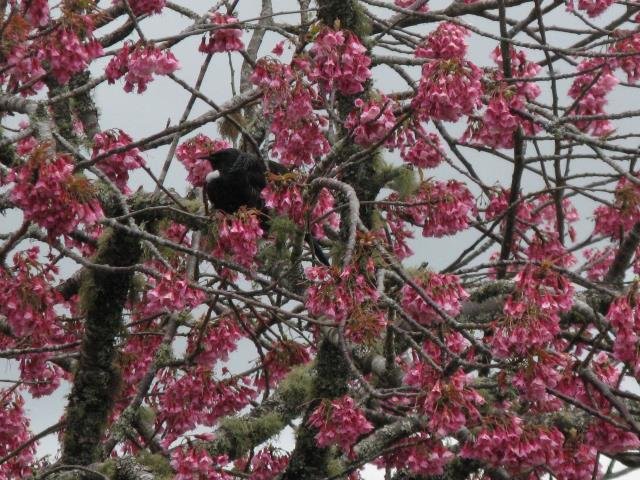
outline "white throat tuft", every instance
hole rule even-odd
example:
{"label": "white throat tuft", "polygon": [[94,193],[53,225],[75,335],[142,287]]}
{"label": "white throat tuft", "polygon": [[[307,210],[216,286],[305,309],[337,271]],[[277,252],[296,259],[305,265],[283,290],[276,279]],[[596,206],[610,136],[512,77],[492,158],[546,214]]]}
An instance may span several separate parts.
{"label": "white throat tuft", "polygon": [[221,176],[220,172],[218,170],[214,170],[206,175],[205,180],[205,181],[207,184]]}

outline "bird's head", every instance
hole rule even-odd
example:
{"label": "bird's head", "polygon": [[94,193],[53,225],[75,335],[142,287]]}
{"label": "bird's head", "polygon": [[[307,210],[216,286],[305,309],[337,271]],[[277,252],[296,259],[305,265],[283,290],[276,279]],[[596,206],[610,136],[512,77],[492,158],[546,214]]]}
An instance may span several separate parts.
{"label": "bird's head", "polygon": [[228,148],[212,152],[201,158],[206,158],[209,162],[213,171],[206,175],[206,183],[207,183],[221,176],[221,173],[228,169],[237,159],[240,153],[237,149],[232,148]]}

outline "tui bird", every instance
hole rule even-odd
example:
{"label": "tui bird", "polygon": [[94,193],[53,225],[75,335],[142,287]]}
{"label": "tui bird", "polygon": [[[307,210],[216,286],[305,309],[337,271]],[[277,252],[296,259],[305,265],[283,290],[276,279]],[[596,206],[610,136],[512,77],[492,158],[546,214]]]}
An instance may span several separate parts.
{"label": "tui bird", "polygon": [[[268,216],[260,193],[267,184],[267,168],[262,160],[252,155],[233,148],[228,148],[211,153],[206,157],[214,170],[207,175],[203,192],[214,208],[229,214],[233,214],[243,206],[259,210],[262,214],[261,222],[264,230],[268,231]],[[315,238],[306,232],[305,238],[316,258],[326,266],[330,265],[329,261]],[[289,172],[285,167],[275,162],[269,162],[270,170],[278,174],[283,174]],[[204,198],[205,208],[208,202]]]}

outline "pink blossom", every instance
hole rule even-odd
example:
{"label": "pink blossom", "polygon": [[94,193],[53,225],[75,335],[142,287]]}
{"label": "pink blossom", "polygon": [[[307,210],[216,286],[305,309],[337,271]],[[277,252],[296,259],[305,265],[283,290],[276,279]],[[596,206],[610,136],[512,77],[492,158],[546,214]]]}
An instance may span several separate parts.
{"label": "pink blossom", "polygon": [[145,316],[150,316],[165,312],[178,312],[186,308],[192,309],[204,301],[205,295],[202,291],[189,286],[188,282],[185,275],[166,269],[159,280],[154,277],[149,277],[148,282],[150,288],[145,294],[145,298],[142,313]]}
{"label": "pink blossom", "polygon": [[60,155],[53,160],[47,161],[43,150],[37,150],[26,163],[13,169],[6,178],[10,182],[15,182],[10,194],[13,202],[22,209],[26,219],[34,222],[46,229],[51,237],[69,233],[81,223],[95,223],[102,215],[101,206],[93,196],[93,190],[87,179],[74,173],[74,165],[68,156]]}
{"label": "pink blossom", "polygon": [[[593,18],[600,15],[610,7],[614,2],[614,0],[578,0],[578,9],[586,11],[589,17]],[[569,4],[571,9],[573,7],[573,0]]]}
{"label": "pink blossom", "polygon": [[142,93],[147,89],[147,85],[153,80],[154,75],[166,75],[172,73],[179,68],[179,63],[173,54],[168,50],[161,50],[153,45],[140,45],[134,46],[131,42],[126,42],[118,54],[111,59],[105,70],[108,82],[112,85],[117,80],[124,76],[125,80],[124,91],[129,93],[137,86],[137,93]]}
{"label": "pink blossom", "polygon": [[[185,374],[178,378],[168,371],[163,372],[152,390],[159,394],[154,395],[153,403],[157,416],[157,424],[163,428],[163,445],[169,445],[184,433],[195,428],[200,425],[207,426],[213,426],[221,417],[238,411],[245,407],[255,395],[255,391],[249,387],[240,379],[216,381],[211,370],[207,368],[197,367],[188,370]],[[189,415],[184,414],[189,411]]]}
{"label": "pink blossom", "polygon": [[189,355],[193,355],[196,363],[211,368],[218,361],[227,361],[229,354],[235,350],[238,341],[242,336],[240,329],[232,317],[223,317],[215,323],[209,323],[202,329],[193,329],[188,338],[188,342],[187,351]]}
{"label": "pink blossom", "polygon": [[232,16],[222,14],[219,12],[214,12],[211,16],[211,22],[217,27],[209,33],[209,38],[203,37],[199,48],[199,52],[208,53],[239,51],[244,49],[244,45],[242,41],[242,31],[238,25],[230,28],[220,28],[219,26],[230,24],[238,24],[238,19]]}
{"label": "pink blossom", "polygon": [[267,387],[267,379],[271,387],[278,384],[291,370],[295,366],[308,363],[311,359],[308,349],[296,342],[288,340],[284,340],[276,343],[264,356],[262,365],[262,369],[258,374],[255,381],[255,385],[262,390]]}
{"label": "pink blossom", "polygon": [[[113,181],[123,193],[130,193],[127,184],[129,176],[129,171],[135,169],[145,166],[145,162],[141,155],[138,148],[133,148],[120,153],[110,155],[100,161],[96,166],[101,170]],[[120,129],[112,129],[95,135],[92,153],[92,159],[111,150],[125,147],[132,142],[132,138]]]}
{"label": "pink blossom", "polygon": [[636,83],[640,77],[640,52],[640,38],[640,34],[631,34],[631,32],[623,32],[621,33],[627,37],[616,42],[611,49],[613,53],[635,53],[637,54],[623,56],[615,58],[616,59],[611,61],[616,63],[618,67],[622,69],[626,74],[629,83]]}
{"label": "pink blossom", "polygon": [[81,42],[76,32],[67,28],[58,28],[55,32],[52,37],[47,37],[47,41],[43,43],[41,47],[44,60],[50,65],[51,73],[60,84],[64,84],[68,82],[71,76],[86,69],[91,61],[104,53],[101,46],[96,39],[90,38],[88,42],[84,43]]}
{"label": "pink blossom", "polygon": [[[573,81],[568,93],[571,98],[579,100],[574,110],[569,113],[573,115],[605,115],[604,106],[608,103],[606,96],[619,82],[612,72],[611,67],[604,59],[593,58],[582,61],[578,67],[578,72],[584,72]],[[613,132],[614,128],[609,120],[605,118],[591,120],[578,120],[574,123],[579,129],[595,136],[604,136]]]}
{"label": "pink blossom", "polygon": [[372,76],[369,68],[371,61],[367,54],[366,49],[355,34],[346,30],[333,30],[326,27],[317,36],[309,52],[312,60],[309,78],[319,84],[324,91],[330,91],[336,89],[344,95],[354,95],[363,91],[365,82]]}
{"label": "pink blossom", "polygon": [[249,480],[274,480],[284,471],[288,464],[289,460],[289,456],[285,454],[277,454],[273,448],[264,448],[255,454],[251,460],[251,472]]}
{"label": "pink blossom", "polygon": [[416,134],[410,131],[404,133],[407,137],[407,141],[402,143],[400,153],[403,160],[420,168],[434,168],[438,166],[444,158],[440,142],[440,138],[437,134],[424,131],[421,127],[418,127]]}
{"label": "pink blossom", "polygon": [[361,98],[356,99],[354,103],[355,109],[350,112],[345,122],[345,127],[350,130],[356,143],[365,147],[369,147],[386,139],[388,142],[394,140],[388,138],[396,123],[396,119],[392,109],[392,103],[384,97],[379,100],[373,100],[365,103]]}
{"label": "pink blossom", "polygon": [[[425,272],[413,280],[440,309],[448,315],[454,317],[458,315],[462,307],[462,303],[469,295],[460,284],[459,280],[455,275],[430,272]],[[401,305],[417,322],[427,325],[441,323],[445,320],[440,315],[412,286],[407,284],[402,289]]]}
{"label": "pink blossom", "polygon": [[421,120],[433,119],[456,122],[464,115],[470,115],[481,105],[480,98],[482,94],[482,85],[480,81],[482,74],[480,69],[471,62],[458,58],[450,59],[434,59],[424,64],[422,68],[422,74],[418,88],[418,92],[412,100],[412,106]]}
{"label": "pink blossom", "polygon": [[314,411],[309,418],[309,424],[318,430],[318,433],[314,436],[319,447],[325,447],[336,444],[345,452],[350,452],[352,447],[359,437],[373,430],[373,426],[366,418],[361,411],[356,405],[354,399],[348,396],[345,396],[330,402],[322,402]]}
{"label": "pink blossom", "polygon": [[422,58],[452,60],[450,59],[463,59],[466,55],[468,47],[465,38],[470,33],[465,27],[452,23],[444,22],[439,24],[435,31],[431,32],[424,43],[416,49],[415,55]]}
{"label": "pink blossom", "polygon": [[407,470],[416,475],[427,477],[443,475],[445,466],[454,459],[454,454],[450,450],[445,447],[441,441],[428,437],[423,434],[419,435],[407,438],[407,442],[410,446],[395,448],[392,454],[385,457],[385,465]]}
{"label": "pink blossom", "polygon": [[256,210],[247,210],[243,208],[231,216],[219,211],[217,212],[218,222],[218,239],[215,246],[213,254],[219,258],[229,258],[235,262],[247,268],[252,268],[258,249],[258,241],[262,236],[264,232],[260,225]]}
{"label": "pink blossom", "polygon": [[323,131],[328,123],[327,119],[313,112],[312,101],[317,94],[308,88],[300,86],[293,89],[286,100],[273,113],[271,128],[275,138],[272,150],[273,155],[279,158],[284,165],[291,166],[301,166],[305,164],[313,164],[316,159],[329,152],[330,146]]}
{"label": "pink blossom", "polygon": [[47,0],[28,0],[26,1],[22,1],[20,6],[23,11],[24,16],[31,26],[35,28],[46,26],[50,20],[50,11]]}
{"label": "pink blossom", "polygon": [[337,322],[344,322],[357,308],[361,308],[363,303],[377,300],[378,293],[374,286],[370,283],[364,275],[357,273],[354,266],[348,266],[341,271],[324,266],[306,268],[305,274],[313,283],[307,290],[307,296],[305,304],[310,313],[317,316],[324,315]]}
{"label": "pink blossom", "polygon": [[[166,3],[166,0],[129,0],[129,4],[131,8],[135,15],[141,15],[148,14],[161,13]],[[115,4],[121,3],[121,0],[112,0],[112,3]]]}
{"label": "pink blossom", "polygon": [[447,378],[438,379],[424,401],[422,408],[429,419],[428,425],[430,430],[439,436],[444,436],[448,434],[453,434],[468,424],[470,420],[479,418],[480,414],[476,407],[484,403],[484,398],[468,385],[469,377],[460,369]]}
{"label": "pink blossom", "polygon": [[[46,73],[42,64],[43,56],[40,51],[35,53],[26,45],[22,43],[18,43],[11,48],[6,58],[6,63],[8,79],[7,87],[11,90],[16,90],[21,87],[21,96],[35,95],[44,85],[43,77]],[[22,85],[33,83],[27,88],[22,88]],[[37,81],[34,80],[40,78],[42,79]]]}
{"label": "pink blossom", "polygon": [[473,439],[465,444],[460,455],[464,457],[480,460],[492,466],[499,466],[505,468],[514,475],[526,472],[530,469],[537,467],[551,466],[557,464],[557,458],[563,447],[565,438],[562,433],[555,427],[538,427],[526,425],[520,417],[507,415],[496,418],[490,423],[486,425],[475,435]]}
{"label": "pink blossom", "polygon": [[228,457],[223,455],[212,458],[204,448],[194,448],[190,447],[179,447],[172,450],[171,455],[171,466],[176,472],[175,480],[231,480],[233,477],[222,472],[220,470],[225,464],[229,463]]}
{"label": "pink blossom", "polygon": [[212,171],[211,165],[205,157],[210,153],[225,149],[231,146],[227,141],[221,140],[214,140],[202,134],[199,134],[194,137],[179,145],[176,150],[176,155],[178,159],[188,171],[187,180],[194,186],[199,187],[204,186],[206,175]]}
{"label": "pink blossom", "polygon": [[[29,430],[29,420],[25,414],[23,397],[12,389],[0,389],[0,457],[3,457],[16,450],[27,442],[32,436]],[[31,466],[33,462],[37,444],[31,444],[0,465],[0,477],[8,479],[27,478],[31,473]]]}

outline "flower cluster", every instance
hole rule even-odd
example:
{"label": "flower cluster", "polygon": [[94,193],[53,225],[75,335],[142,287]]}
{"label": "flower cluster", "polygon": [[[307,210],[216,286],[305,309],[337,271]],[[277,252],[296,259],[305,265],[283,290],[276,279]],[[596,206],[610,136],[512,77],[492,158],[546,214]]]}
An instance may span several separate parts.
{"label": "flower cluster", "polygon": [[622,175],[616,186],[614,193],[614,201],[612,206],[606,205],[602,205],[597,207],[594,212],[595,224],[594,233],[602,234],[615,239],[619,239],[624,238],[624,235],[633,228],[640,214],[640,187]]}
{"label": "flower cluster", "polygon": [[227,361],[229,354],[235,350],[237,342],[242,336],[241,331],[232,317],[223,317],[217,322],[208,324],[202,329],[193,329],[188,338],[188,342],[187,351],[189,355],[194,355],[195,362],[206,367],[212,368],[215,363],[220,360]]}
{"label": "flower cluster", "polygon": [[428,425],[431,432],[439,436],[443,436],[454,433],[467,425],[470,419],[480,419],[480,414],[476,407],[484,403],[483,397],[468,385],[471,378],[460,369],[447,378],[438,379],[426,397],[421,407],[429,419]]}
{"label": "flower cluster", "polygon": [[412,105],[421,120],[432,119],[436,120],[457,121],[464,115],[470,115],[481,104],[480,97],[482,93],[481,70],[473,63],[464,59],[467,48],[464,38],[469,32],[463,27],[448,23],[441,23],[436,30],[428,36],[425,45],[419,47],[416,51],[416,56],[430,59],[423,66],[418,92],[412,101]]}
{"label": "flower cluster", "polygon": [[325,187],[320,190],[310,211],[310,205],[303,200],[302,185],[298,182],[295,174],[277,175],[270,176],[270,181],[261,194],[267,208],[272,209],[279,215],[287,216],[291,220],[300,228],[306,228],[307,215],[309,214],[310,228],[314,238],[325,238],[323,225],[327,224],[334,229],[338,229],[340,219],[336,212],[331,213],[320,222],[314,221],[322,217],[333,209],[335,201],[333,196]]}
{"label": "flower cluster", "polygon": [[[578,0],[578,9],[586,12],[590,18],[596,17],[600,15],[606,11],[614,2],[614,0]],[[569,5],[569,9],[573,8],[573,1],[570,1]]]}
{"label": "flower cluster", "polygon": [[295,366],[309,362],[311,358],[308,350],[299,343],[289,340],[283,340],[273,345],[269,351],[265,354],[261,370],[256,377],[255,384],[258,388],[262,389],[266,388],[268,382],[271,387],[284,378],[289,371]]}
{"label": "flower cluster", "polygon": [[13,258],[13,265],[10,272],[0,267],[0,313],[5,317],[13,335],[20,337],[31,336],[33,341],[43,340],[50,343],[61,337],[62,332],[57,325],[55,307],[63,301],[60,294],[49,285],[54,281],[54,275],[57,271],[55,267],[41,265],[38,260],[39,250],[36,246],[25,251],[16,253]]}
{"label": "flower cluster", "polygon": [[407,442],[411,445],[394,449],[393,453],[385,457],[385,466],[401,469],[406,469],[415,475],[427,477],[443,475],[445,466],[454,458],[454,454],[444,446],[441,441],[430,438],[423,434],[407,438]]}
{"label": "flower cluster", "polygon": [[219,470],[230,461],[226,455],[219,456],[214,459],[207,452],[204,448],[180,447],[171,450],[171,466],[176,472],[175,480],[231,480],[233,477]]}
{"label": "flower cluster", "polygon": [[[492,56],[498,67],[495,73],[495,86],[481,120],[476,125],[476,121],[470,121],[470,127],[465,134],[465,137],[470,137],[480,143],[493,148],[514,148],[514,134],[519,127],[525,135],[533,135],[539,131],[541,127],[517,113],[518,110],[525,110],[525,103],[534,99],[540,94],[540,88],[535,82],[517,82],[509,85],[503,81],[504,76],[502,70],[502,57],[500,48],[496,47]],[[511,47],[512,78],[530,78],[535,76],[541,67],[533,62],[527,61],[525,51],[518,51]]]}
{"label": "flower cluster", "polygon": [[349,113],[345,122],[345,126],[351,133],[356,143],[364,147],[370,147],[386,139],[389,141],[390,134],[396,123],[396,119],[393,110],[393,103],[384,97],[378,100],[373,100],[366,102],[360,98],[356,99],[354,103],[355,108]]}
{"label": "flower cluster", "polygon": [[257,59],[257,61],[250,78],[251,82],[262,90],[263,96],[263,112],[270,113],[278,109],[279,105],[288,100],[290,96],[290,87],[295,78],[294,72],[290,65],[283,64],[277,61],[264,58]]}
{"label": "flower cluster", "polygon": [[289,460],[289,455],[278,454],[271,448],[264,448],[255,454],[251,460],[251,472],[249,480],[273,480],[284,471],[288,464]]}
{"label": "flower cluster", "polygon": [[573,288],[570,282],[553,268],[554,263],[562,264],[567,258],[553,253],[553,248],[548,248],[549,255],[542,261],[540,266],[528,265],[515,276],[516,290],[506,301],[504,307],[505,318],[497,322],[497,327],[492,340],[492,348],[495,355],[500,358],[506,358],[512,354],[525,355],[532,350],[543,348],[553,341],[559,332],[560,313],[568,310],[573,302]]}
{"label": "flower cluster", "polygon": [[[578,71],[582,72],[573,82],[568,93],[571,98],[578,101],[576,107],[569,113],[576,116],[589,115],[605,115],[604,107],[608,103],[606,96],[619,82],[612,72],[609,63],[602,59],[593,58],[582,61],[578,67]],[[581,130],[598,137],[607,135],[613,132],[614,128],[610,120],[603,118],[589,120],[575,120],[575,125]]]}
{"label": "flower cluster", "polygon": [[427,133],[422,127],[418,125],[415,132],[408,129],[403,132],[405,140],[401,145],[400,154],[403,160],[420,168],[435,168],[441,163],[444,157],[441,149],[440,138],[437,134],[431,132]]}
{"label": "flower cluster", "polygon": [[364,90],[364,84],[371,76],[370,66],[371,60],[367,55],[366,49],[355,34],[346,30],[335,30],[325,27],[316,37],[309,53],[312,59],[311,70],[308,77],[319,84],[324,91],[336,90],[345,95],[354,95]]}
{"label": "flower cluster", "polygon": [[640,52],[640,34],[630,34],[630,32],[624,32],[625,37],[615,43],[611,49],[613,53],[620,53],[624,54],[631,53],[636,53],[631,55],[627,55],[615,58],[618,67],[622,69],[626,74],[629,83],[636,83],[640,78],[640,55],[636,52]]}
{"label": "flower cluster", "polygon": [[435,31],[430,33],[423,44],[416,49],[415,54],[417,57],[433,59],[443,59],[447,60],[455,58],[461,59],[466,55],[468,47],[465,38],[469,35],[469,31],[464,27],[453,23],[443,22],[438,25]]}
{"label": "flower cluster", "polygon": [[25,356],[20,359],[20,380],[26,383],[26,388],[33,397],[36,398],[52,394],[59,387],[62,379],[66,377],[69,379],[70,375],[65,372],[61,367],[49,361],[49,356],[43,353],[38,355],[31,355]]}
{"label": "flower cluster", "polygon": [[615,299],[610,306],[607,315],[607,319],[610,323],[615,333],[613,357],[628,364],[636,376],[640,375],[640,371],[639,338],[637,332],[640,332],[640,312],[638,311],[636,294],[630,293],[630,297],[620,297]]}
{"label": "flower cluster", "polygon": [[20,9],[25,19],[33,28],[45,27],[50,22],[50,10],[48,4],[48,0],[32,0],[30,1],[23,1],[20,5]]}
{"label": "flower cluster", "polygon": [[245,49],[242,40],[242,31],[239,26],[223,28],[224,25],[233,24],[238,24],[238,19],[232,16],[222,14],[219,12],[214,12],[211,16],[211,22],[217,27],[211,31],[208,38],[203,37],[198,51],[205,53],[212,53],[238,51]]}
{"label": "flower cluster", "polygon": [[314,163],[316,159],[329,152],[330,145],[323,131],[328,123],[327,119],[313,111],[313,102],[317,97],[317,93],[302,83],[298,83],[292,88],[288,98],[273,111],[271,130],[275,137],[272,149],[272,153],[279,158],[283,164],[291,166],[300,166]]}
{"label": "flower cluster", "polygon": [[91,38],[86,42],[82,42],[75,31],[69,28],[58,28],[51,37],[47,37],[47,41],[43,43],[41,47],[42,59],[47,62],[50,67],[53,76],[59,84],[66,84],[73,75],[86,69],[90,62],[101,55],[103,51],[101,44],[95,39]]}
{"label": "flower cluster", "polygon": [[69,233],[82,222],[90,224],[98,220],[102,215],[102,210],[98,202],[93,195],[93,188],[86,178],[79,175],[74,175],[74,166],[69,156],[61,155],[52,160],[46,160],[46,149],[37,149],[27,162],[11,171],[7,177],[7,181],[16,183],[10,193],[11,199],[23,212],[26,219],[34,222],[46,229],[51,237]]}
{"label": "flower cluster", "polygon": [[16,90],[20,88],[21,95],[25,96],[36,94],[38,90],[44,87],[44,82],[36,79],[43,79],[46,72],[42,66],[41,55],[34,55],[27,45],[20,43],[16,43],[9,51],[6,57],[6,64],[8,80],[7,87],[10,90]]}
{"label": "flower cluster", "polygon": [[465,443],[462,452],[462,456],[479,460],[493,466],[502,466],[515,475],[535,467],[552,466],[556,456],[562,449],[564,442],[564,435],[556,427],[536,427],[525,424],[521,418],[514,416],[497,417],[493,422],[484,426],[472,441]]}
{"label": "flower cluster", "polygon": [[225,258],[229,257],[235,262],[247,268],[251,268],[258,250],[258,241],[262,236],[264,232],[261,227],[257,212],[254,210],[247,210],[242,208],[232,215],[228,215],[218,211],[218,237],[213,254],[219,258]]}
{"label": "flower cluster", "polygon": [[[470,296],[460,284],[458,277],[451,274],[441,274],[433,272],[425,272],[412,280],[421,288],[426,295],[430,299],[446,314],[453,317],[458,315],[462,307],[462,302]],[[432,307],[418,291],[410,285],[406,284],[402,289],[401,305],[417,322],[427,325],[441,323],[445,321],[437,310]]]}
{"label": "flower cluster", "polygon": [[[383,207],[388,211],[388,219],[399,218],[423,227],[422,235],[426,237],[440,237],[454,234],[465,229],[469,226],[470,216],[476,213],[475,199],[464,183],[453,180],[445,182],[438,181],[424,182],[415,194],[406,198],[401,206],[391,205]],[[393,194],[387,200],[396,203],[397,195]]]}
{"label": "flower cluster", "polygon": [[175,72],[179,67],[179,63],[173,54],[168,50],[162,50],[153,45],[136,45],[126,42],[117,55],[111,59],[106,68],[105,73],[108,81],[111,85],[117,80],[124,76],[125,80],[124,90],[128,93],[133,91],[137,86],[137,93],[142,93],[147,89],[147,85],[152,81],[154,75],[165,75]]}
{"label": "flower cluster", "polygon": [[324,266],[306,268],[305,274],[313,283],[307,290],[306,307],[312,315],[324,315],[337,322],[343,322],[349,317],[353,311],[366,302],[375,301],[378,297],[378,293],[374,286],[361,273],[357,273],[355,266],[348,266],[341,271]]}
{"label": "flower cluster", "polygon": [[[24,446],[31,437],[29,429],[29,421],[24,412],[24,399],[12,389],[0,389],[0,457],[4,457],[13,452],[17,452],[19,447]],[[0,478],[27,478],[31,472],[30,466],[33,462],[36,448],[36,444],[31,444],[0,465]]]}
{"label": "flower cluster", "polygon": [[232,145],[223,140],[214,140],[202,134],[199,134],[194,137],[179,145],[176,150],[176,155],[178,159],[188,171],[187,179],[193,186],[201,187],[205,184],[206,175],[212,171],[211,165],[205,157],[211,153],[228,148]]}
{"label": "flower cluster", "polygon": [[[161,13],[166,3],[166,0],[129,0],[129,4],[132,10],[135,15],[141,15],[148,14]],[[117,4],[122,3],[122,0],[113,0],[113,4]]]}
{"label": "flower cluster", "polygon": [[352,447],[359,437],[373,430],[373,425],[369,422],[361,411],[356,405],[354,399],[348,396],[345,396],[330,402],[322,402],[309,417],[309,424],[318,430],[318,433],[314,436],[319,447],[325,447],[336,444],[345,452],[350,452]]}
{"label": "flower cluster", "polygon": [[394,0],[394,4],[399,7],[408,9],[417,7],[417,10],[421,12],[427,12],[429,9],[427,0]]}
{"label": "flower cluster", "polygon": [[[223,416],[236,412],[245,407],[256,393],[239,380],[221,381],[215,381],[211,370],[196,366],[177,379],[169,372],[161,373],[158,383],[152,388],[156,392],[157,400],[156,408],[158,425],[163,425],[164,430],[162,443],[168,447],[176,438],[199,425],[212,426]],[[184,414],[189,411],[189,415]]]}
{"label": "flower cluster", "polygon": [[[145,165],[145,161],[142,157],[138,148],[130,148],[121,153],[112,154],[100,161],[96,166],[107,175],[123,193],[129,193],[130,191],[127,186],[130,171]],[[92,150],[92,158],[109,152],[115,149],[124,148],[132,142],[132,138],[120,129],[113,129],[99,133],[94,136],[94,142]]]}
{"label": "flower cluster", "polygon": [[162,274],[162,278],[149,277],[148,282],[150,288],[145,293],[145,299],[143,303],[141,314],[145,316],[150,316],[165,312],[178,312],[186,308],[191,309],[202,303],[206,295],[202,291],[189,286],[188,282],[184,274],[180,274],[171,270],[166,269]]}

